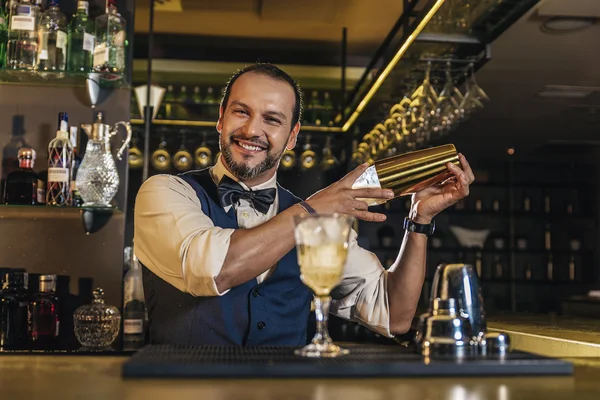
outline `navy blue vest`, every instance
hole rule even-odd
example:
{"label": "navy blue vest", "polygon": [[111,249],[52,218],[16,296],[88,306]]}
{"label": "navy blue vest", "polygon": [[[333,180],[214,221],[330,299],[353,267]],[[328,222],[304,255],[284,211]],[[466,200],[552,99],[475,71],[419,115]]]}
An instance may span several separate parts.
{"label": "navy blue vest", "polygon": [[[272,275],[260,284],[254,279],[231,289],[228,293],[222,296],[208,297],[196,297],[180,291],[157,276],[148,269],[143,267],[144,288],[150,326],[150,342],[155,344],[216,345],[241,345],[245,346],[268,345],[281,345],[300,346],[306,344],[306,333],[312,293],[301,281],[295,248],[281,259]],[[219,204],[216,186],[210,176],[208,169],[198,171],[193,171],[180,175],[195,191],[201,203],[203,211],[217,227],[239,229],[233,206],[227,214]],[[289,208],[300,200],[278,185],[279,212]]]}

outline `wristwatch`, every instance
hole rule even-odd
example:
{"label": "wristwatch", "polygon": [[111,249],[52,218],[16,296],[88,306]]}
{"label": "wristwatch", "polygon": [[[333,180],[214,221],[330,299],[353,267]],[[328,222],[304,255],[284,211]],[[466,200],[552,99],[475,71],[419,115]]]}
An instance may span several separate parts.
{"label": "wristwatch", "polygon": [[404,226],[403,224],[404,229],[410,232],[420,233],[425,235],[430,236],[434,233],[435,229],[435,221],[433,220],[428,224],[421,224],[417,223],[410,219],[407,216],[404,220]]}

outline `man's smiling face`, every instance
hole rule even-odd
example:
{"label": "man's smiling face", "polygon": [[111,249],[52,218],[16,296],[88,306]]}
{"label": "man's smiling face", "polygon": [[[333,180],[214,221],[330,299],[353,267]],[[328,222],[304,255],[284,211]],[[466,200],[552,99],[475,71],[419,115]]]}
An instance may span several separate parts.
{"label": "man's smiling face", "polygon": [[296,100],[294,89],[286,82],[255,72],[247,72],[240,76],[232,85],[227,103],[222,106],[217,128],[220,133],[220,145],[225,165],[239,179],[250,185],[263,182],[272,177],[286,148],[290,149],[295,146],[299,125],[292,127],[293,112]]}

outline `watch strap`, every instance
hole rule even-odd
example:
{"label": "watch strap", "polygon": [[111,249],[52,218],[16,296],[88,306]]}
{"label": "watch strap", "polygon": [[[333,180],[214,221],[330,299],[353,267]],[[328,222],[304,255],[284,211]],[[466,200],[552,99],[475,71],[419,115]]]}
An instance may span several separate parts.
{"label": "watch strap", "polygon": [[433,220],[428,224],[422,224],[415,222],[410,218],[406,217],[403,225],[405,230],[411,232],[420,233],[425,235],[430,236],[434,233],[435,229],[435,221]]}

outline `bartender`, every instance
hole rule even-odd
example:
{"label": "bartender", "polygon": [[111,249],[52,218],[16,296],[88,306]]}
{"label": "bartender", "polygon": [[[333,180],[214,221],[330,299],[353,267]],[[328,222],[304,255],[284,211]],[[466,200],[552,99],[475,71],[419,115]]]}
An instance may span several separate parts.
{"label": "bartender", "polygon": [[[144,267],[144,286],[149,318],[151,342],[193,345],[285,345],[300,346],[305,344],[312,292],[302,283],[295,249],[294,216],[309,213],[350,215],[364,221],[379,223],[387,220],[385,215],[371,212],[361,198],[392,199],[392,190],[362,188],[351,189],[354,182],[369,166],[361,165],[341,179],[303,201],[278,185],[276,172],[283,152],[295,147],[300,128],[302,104],[300,87],[290,76],[274,65],[261,63],[248,66],[234,74],[226,86],[216,127],[220,135],[221,156],[213,167],[176,176],[156,175],[144,182],[137,195],[134,214],[135,253]],[[454,176],[445,183],[414,194],[404,237],[396,262],[386,271],[376,256],[357,244],[356,233],[352,232],[346,264],[340,284],[332,293],[331,314],[363,325],[387,337],[407,332],[414,316],[425,274],[427,238],[432,231],[433,218],[440,212],[467,196],[474,177],[465,156],[459,155],[461,167],[446,165]]]}

